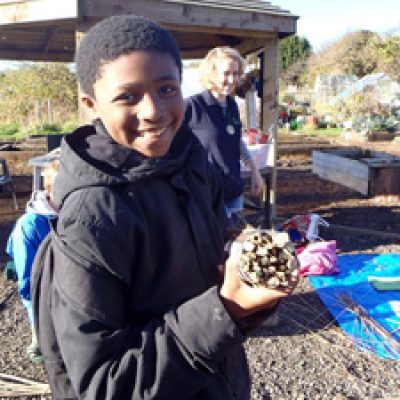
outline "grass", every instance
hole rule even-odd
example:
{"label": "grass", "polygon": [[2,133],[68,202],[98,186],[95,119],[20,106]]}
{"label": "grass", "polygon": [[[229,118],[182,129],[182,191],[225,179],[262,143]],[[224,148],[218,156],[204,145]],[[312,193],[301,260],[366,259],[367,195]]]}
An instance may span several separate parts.
{"label": "grass", "polygon": [[[319,128],[315,129],[306,127],[302,127],[300,128],[295,130],[291,130],[290,129],[289,134],[299,134],[316,137],[338,137],[342,134],[343,130],[343,128]],[[278,130],[280,134],[288,134],[287,130],[283,128],[282,128]]]}
{"label": "grass", "polygon": [[52,123],[34,124],[30,126],[26,127],[22,127],[15,123],[0,123],[0,141],[13,141],[23,139],[30,136],[42,135],[55,134],[63,134],[72,132],[79,125],[77,120],[72,119],[62,123]]}
{"label": "grass", "polygon": [[[33,126],[27,129],[22,130],[17,124],[0,124],[0,141],[9,140],[17,140],[40,133],[44,135],[49,134],[58,134],[71,132],[78,126],[78,122],[74,120],[65,122],[64,124],[43,124],[39,126]],[[320,128],[314,129],[302,126],[301,128],[294,130],[290,130],[289,132],[284,128],[279,129],[279,134],[286,135],[284,134],[290,134],[297,135],[297,134],[315,137],[336,137],[340,136],[342,132],[342,128]]]}

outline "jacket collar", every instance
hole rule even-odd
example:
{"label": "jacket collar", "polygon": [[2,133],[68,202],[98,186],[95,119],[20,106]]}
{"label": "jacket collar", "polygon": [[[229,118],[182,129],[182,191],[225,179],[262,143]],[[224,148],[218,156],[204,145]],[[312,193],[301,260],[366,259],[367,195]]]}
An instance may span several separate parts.
{"label": "jacket collar", "polygon": [[100,159],[104,159],[115,168],[121,167],[132,155],[132,149],[120,145],[116,143],[108,133],[103,123],[99,118],[92,122],[96,132],[101,138],[100,140],[95,139],[92,144],[92,150],[94,157]]}
{"label": "jacket collar", "polygon": [[[217,106],[221,107],[221,105],[213,95],[211,91],[210,90],[206,90],[202,92],[201,91],[201,96],[202,96],[207,106]],[[235,100],[231,97],[233,96],[227,96],[226,100],[227,106]]]}

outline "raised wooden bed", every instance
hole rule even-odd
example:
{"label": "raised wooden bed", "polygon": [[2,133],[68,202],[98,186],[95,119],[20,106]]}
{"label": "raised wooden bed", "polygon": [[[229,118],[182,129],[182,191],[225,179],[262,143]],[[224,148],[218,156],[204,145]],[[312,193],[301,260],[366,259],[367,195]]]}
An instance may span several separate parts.
{"label": "raised wooden bed", "polygon": [[400,158],[386,153],[362,149],[355,147],[326,150],[322,151],[316,150],[312,151],[313,167],[313,172],[322,178],[338,183],[355,190],[366,196],[385,195],[400,195]]}
{"label": "raised wooden bed", "polygon": [[391,141],[396,138],[396,134],[387,132],[377,132],[379,131],[369,133],[363,132],[365,133],[353,131],[347,131],[345,132],[344,132],[343,136],[346,140],[354,142],[363,142],[386,141]]}

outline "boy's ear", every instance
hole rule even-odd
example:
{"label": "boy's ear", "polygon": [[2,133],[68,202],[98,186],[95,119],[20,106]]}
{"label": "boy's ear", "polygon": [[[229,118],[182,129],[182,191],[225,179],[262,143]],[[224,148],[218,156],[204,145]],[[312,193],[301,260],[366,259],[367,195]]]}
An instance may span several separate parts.
{"label": "boy's ear", "polygon": [[90,97],[88,95],[82,94],[80,100],[81,98],[81,101],[84,105],[87,108],[93,111],[95,108],[95,100],[94,100]]}
{"label": "boy's ear", "polygon": [[94,99],[87,95],[83,94],[82,94],[80,98],[81,102],[86,110],[90,117],[94,119],[97,118],[97,112],[96,103]]}

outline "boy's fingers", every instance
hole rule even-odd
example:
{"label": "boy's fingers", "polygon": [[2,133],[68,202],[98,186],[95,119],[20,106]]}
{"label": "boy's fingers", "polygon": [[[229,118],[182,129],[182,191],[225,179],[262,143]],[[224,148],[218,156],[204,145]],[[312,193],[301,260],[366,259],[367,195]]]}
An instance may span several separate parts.
{"label": "boy's fingers", "polygon": [[230,258],[236,259],[238,262],[242,252],[242,247],[243,247],[242,243],[235,241],[231,244],[230,253]]}

